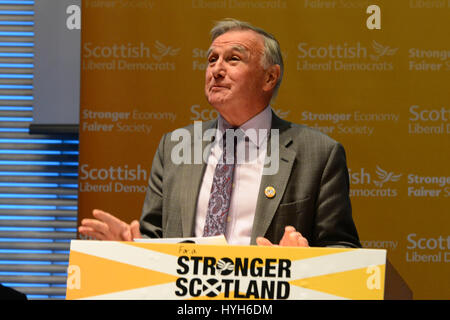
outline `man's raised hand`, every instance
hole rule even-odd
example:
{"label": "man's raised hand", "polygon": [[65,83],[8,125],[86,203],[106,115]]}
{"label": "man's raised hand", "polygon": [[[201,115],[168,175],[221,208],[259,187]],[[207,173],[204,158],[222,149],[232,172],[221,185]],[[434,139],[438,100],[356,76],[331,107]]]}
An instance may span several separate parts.
{"label": "man's raised hand", "polygon": [[84,219],[81,221],[81,225],[78,229],[79,233],[86,236],[100,240],[123,241],[133,241],[134,238],[142,238],[141,234],[139,230],[139,222],[135,220],[129,224],[125,223],[125,222],[102,210],[94,209],[93,212],[94,219]]}

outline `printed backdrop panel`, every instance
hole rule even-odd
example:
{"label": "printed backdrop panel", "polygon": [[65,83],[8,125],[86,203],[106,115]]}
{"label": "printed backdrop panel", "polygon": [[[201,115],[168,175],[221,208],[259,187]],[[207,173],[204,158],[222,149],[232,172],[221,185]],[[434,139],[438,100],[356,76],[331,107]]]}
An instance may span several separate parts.
{"label": "printed backdrop panel", "polygon": [[[450,27],[450,2],[430,0],[387,1],[343,0],[136,0],[84,0],[83,5],[80,133],[79,220],[91,216],[92,209],[98,208],[111,212],[127,222],[139,218],[154,153],[163,134],[196,121],[214,119],[218,113],[208,105],[203,93],[206,53],[210,43],[209,32],[215,21],[228,17],[248,21],[273,33],[281,43],[286,69],[279,96],[272,106],[279,117],[316,128],[342,143],[346,149],[350,176],[353,214],[364,247],[387,249],[389,259],[411,288],[416,299],[450,299],[448,264],[450,260],[449,210],[450,198],[450,174],[448,168],[450,161],[450,105],[448,94],[450,67],[450,51],[447,34]],[[376,3],[381,9],[381,30],[368,30],[366,7]]]}

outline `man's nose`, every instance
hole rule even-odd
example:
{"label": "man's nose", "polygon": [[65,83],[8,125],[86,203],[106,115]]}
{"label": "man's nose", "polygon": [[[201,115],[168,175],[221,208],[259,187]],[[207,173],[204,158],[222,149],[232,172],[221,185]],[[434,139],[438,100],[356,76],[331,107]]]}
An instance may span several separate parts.
{"label": "man's nose", "polygon": [[216,78],[216,79],[224,77],[226,73],[226,70],[222,59],[218,59],[214,64],[211,71],[214,78]]}

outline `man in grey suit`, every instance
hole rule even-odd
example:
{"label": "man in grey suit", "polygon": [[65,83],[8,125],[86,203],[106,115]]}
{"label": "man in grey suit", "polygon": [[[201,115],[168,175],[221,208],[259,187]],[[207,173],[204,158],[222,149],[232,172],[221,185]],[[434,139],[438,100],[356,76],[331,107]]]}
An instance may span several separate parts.
{"label": "man in grey suit", "polygon": [[[283,75],[283,62],[279,45],[273,36],[260,29],[236,20],[227,19],[216,24],[212,31],[212,43],[208,53],[208,63],[205,80],[205,94],[208,101],[220,114],[219,119],[201,124],[201,129],[197,130],[195,124],[181,130],[193,138],[189,146],[195,149],[195,141],[202,140],[201,151],[205,161],[194,163],[174,161],[180,144],[174,136],[180,134],[177,130],[163,137],[154,158],[141,220],[128,224],[101,210],[94,210],[93,214],[96,219],[84,219],[79,229],[80,233],[99,239],[130,241],[143,235],[151,237],[181,237],[204,236],[209,223],[213,191],[216,186],[216,172],[223,153],[224,133],[230,128],[239,128],[246,138],[240,140],[244,150],[251,148],[258,150],[258,155],[251,161],[234,165],[224,221],[224,234],[230,244],[246,244],[296,246],[324,246],[361,247],[352,217],[349,195],[349,181],[344,149],[340,144],[318,131],[282,120],[273,113],[269,104],[276,95]],[[271,157],[276,163],[276,170],[267,174],[267,161]],[[213,130],[213,142],[208,145],[202,138],[209,130]],[[257,130],[271,134],[258,136],[248,134]]]}

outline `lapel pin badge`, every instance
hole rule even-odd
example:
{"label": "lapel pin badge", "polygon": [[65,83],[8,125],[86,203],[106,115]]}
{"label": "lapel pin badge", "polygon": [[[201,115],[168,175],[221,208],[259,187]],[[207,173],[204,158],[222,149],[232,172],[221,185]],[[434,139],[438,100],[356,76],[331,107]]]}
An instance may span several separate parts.
{"label": "lapel pin badge", "polygon": [[276,191],[274,187],[270,186],[269,186],[267,187],[266,187],[264,192],[265,192],[266,197],[270,199],[274,198],[276,194]]}

